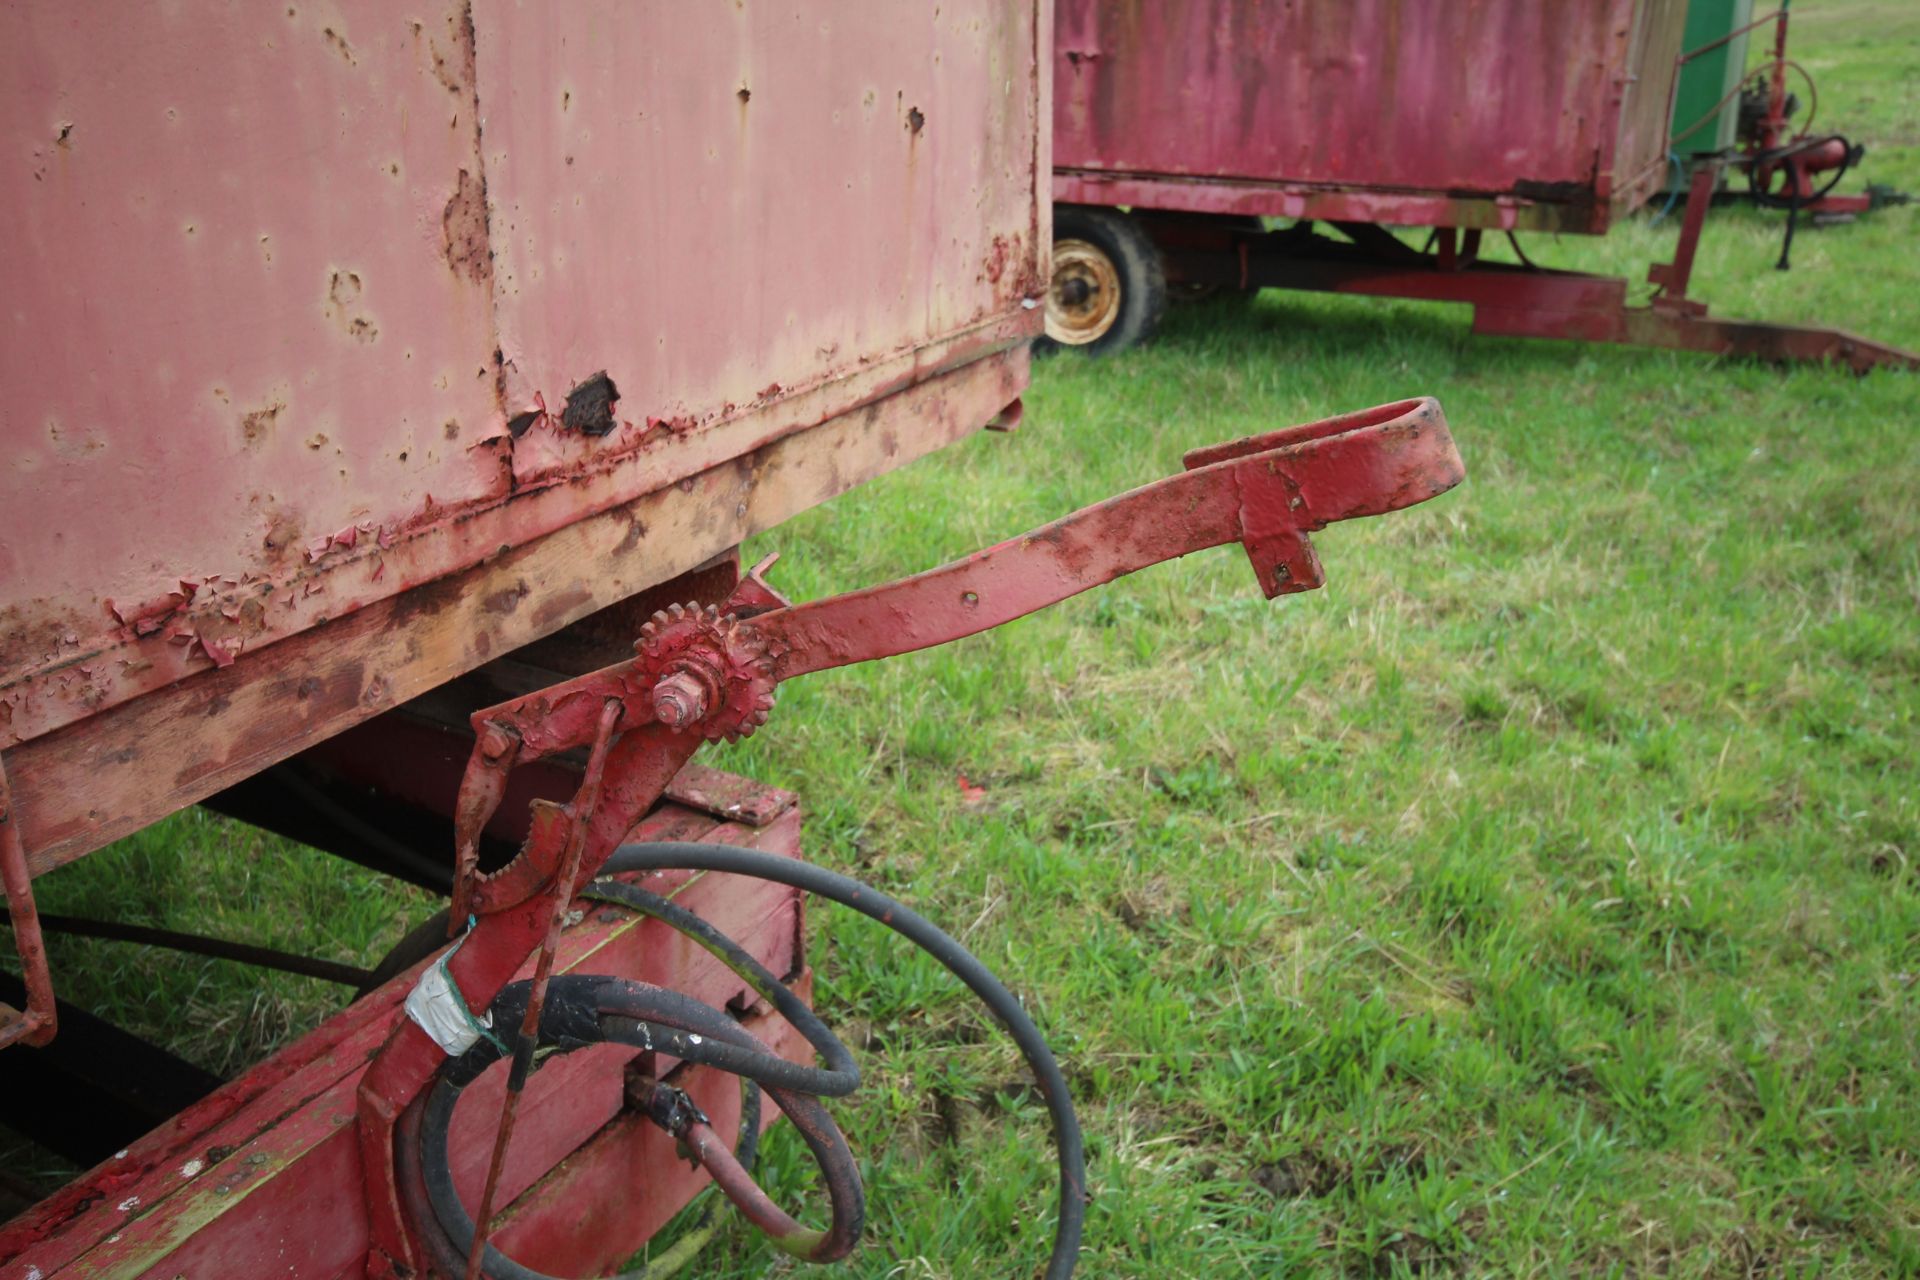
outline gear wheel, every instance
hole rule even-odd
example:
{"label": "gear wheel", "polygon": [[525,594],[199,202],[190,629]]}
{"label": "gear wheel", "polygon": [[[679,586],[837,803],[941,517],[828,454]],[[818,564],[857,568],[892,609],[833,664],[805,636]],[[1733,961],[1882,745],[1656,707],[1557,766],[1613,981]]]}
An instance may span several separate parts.
{"label": "gear wheel", "polygon": [[766,723],[775,701],[775,680],[765,641],[751,626],[713,606],[675,604],[657,613],[641,627],[635,650],[651,687],[672,676],[699,689],[698,714],[685,726],[710,740],[739,741]]}

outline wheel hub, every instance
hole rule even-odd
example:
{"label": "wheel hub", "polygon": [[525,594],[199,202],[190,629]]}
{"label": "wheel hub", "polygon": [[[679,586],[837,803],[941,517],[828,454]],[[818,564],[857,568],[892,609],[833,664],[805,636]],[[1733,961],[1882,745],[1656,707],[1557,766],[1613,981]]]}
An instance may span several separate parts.
{"label": "wheel hub", "polygon": [[1096,342],[1112,328],[1119,316],[1122,301],[1119,270],[1108,254],[1095,244],[1081,239],[1061,239],[1054,242],[1052,273],[1046,308],[1045,329],[1048,337],[1063,345],[1081,346]]}

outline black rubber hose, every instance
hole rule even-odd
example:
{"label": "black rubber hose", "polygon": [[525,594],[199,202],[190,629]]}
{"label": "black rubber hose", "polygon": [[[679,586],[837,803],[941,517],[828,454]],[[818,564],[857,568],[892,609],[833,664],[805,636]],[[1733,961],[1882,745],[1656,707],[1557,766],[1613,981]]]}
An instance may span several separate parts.
{"label": "black rubber hose", "polygon": [[[763,1086],[806,1140],[834,1197],[827,1258],[844,1256],[856,1242],[864,1219],[864,1201],[852,1152],[823,1107],[809,1095],[766,1083],[766,1078],[794,1065],[766,1050],[754,1036],[726,1014],[690,997],[646,984],[593,975],[562,975],[552,979],[542,1013],[539,1041],[564,1051],[609,1041],[661,1052],[677,1059],[714,1065]],[[454,1188],[448,1156],[448,1130],[460,1092],[511,1048],[516,1032],[504,1044],[483,1038],[459,1058],[445,1062],[423,1110],[420,1137],[422,1179],[436,1218],[461,1257],[470,1249],[475,1226]],[[499,1280],[554,1280],[506,1256],[490,1243],[484,1249],[483,1273]],[[531,985],[520,981],[503,989],[492,1008],[495,1024],[517,1028]],[[622,1280],[643,1280],[663,1273],[651,1266],[623,1274]]]}
{"label": "black rubber hose", "polygon": [[[846,1050],[817,1017],[751,955],[703,919],[637,886],[600,880],[584,896],[619,902],[687,933],[767,998],[805,1036],[829,1065],[824,1069],[798,1065],[767,1052],[752,1035],[718,1010],[676,992],[606,977],[570,975],[553,980],[539,1038],[563,1051],[610,1040],[720,1067],[765,1085],[805,1137],[824,1173],[832,1164],[828,1187],[846,1183],[851,1156],[830,1120],[808,1092],[839,1096],[855,1086],[859,1074]],[[1077,1261],[1086,1203],[1082,1141],[1067,1084],[1044,1039],[1011,992],[961,945],[929,922],[883,893],[841,875],[786,857],[751,850],[706,844],[660,843],[622,846],[604,868],[613,873],[677,869],[715,871],[770,880],[851,907],[890,927],[932,954],[979,997],[1017,1042],[1041,1088],[1053,1121],[1060,1171],[1060,1211],[1046,1280],[1068,1280]],[[458,1094],[505,1050],[484,1040],[446,1065],[426,1102],[420,1131],[421,1169],[434,1215],[464,1257],[474,1226],[454,1191],[447,1159],[447,1131]],[[496,1025],[518,1027],[528,984],[518,982],[503,990],[494,1007]],[[549,1280],[487,1246],[485,1271],[501,1280]],[[754,1128],[742,1138],[741,1164],[750,1168]],[[645,1280],[662,1272],[652,1266],[625,1275],[621,1280]],[[836,1236],[844,1238],[844,1205],[835,1199]],[[675,1270],[691,1255],[676,1245]],[[711,1205],[694,1230],[706,1231]]]}
{"label": "black rubber hose", "polygon": [[1852,167],[1853,147],[1844,135],[1834,134],[1804,140],[1761,153],[1741,162],[1748,172],[1750,197],[1757,206],[1786,210],[1796,202],[1796,197],[1782,196],[1761,190],[1754,181],[1760,167],[1781,160],[1799,152],[1834,141],[1840,141],[1848,158],[1834,170],[1827,182],[1811,194],[1797,198],[1797,203],[1810,204],[1831,193]]}
{"label": "black rubber hose", "polygon": [[1086,1197],[1082,1139],[1067,1083],[1042,1035],[1012,993],[956,940],[894,899],[853,879],[796,859],[745,848],[697,843],[661,842],[622,845],[602,869],[609,874],[678,869],[738,874],[785,884],[856,910],[894,930],[934,956],[987,1006],[1019,1046],[1041,1089],[1052,1118],[1060,1172],[1058,1226],[1045,1280],[1067,1280],[1075,1268],[1084,1224]]}
{"label": "black rubber hose", "polygon": [[[825,1097],[844,1097],[858,1087],[861,1073],[847,1048],[805,1003],[743,947],[700,916],[648,890],[620,882],[595,881],[581,893],[584,898],[614,902],[660,920],[699,943],[762,996],[806,1039],[828,1066],[823,1070],[776,1057],[753,1077],[761,1082]],[[708,1059],[710,1065],[745,1075],[720,1059]]]}
{"label": "black rubber hose", "polygon": [[[1762,207],[1787,209],[1787,220],[1780,257],[1776,264],[1776,270],[1790,270],[1790,255],[1798,218],[1803,207],[1814,205],[1835,189],[1852,166],[1854,152],[1848,140],[1842,135],[1835,134],[1819,138],[1811,138],[1763,153],[1753,158],[1748,167],[1751,199]],[[1757,184],[1757,174],[1762,165],[1777,162],[1801,151],[1837,140],[1841,143],[1845,157],[1826,183],[1810,194],[1781,197],[1762,191]]]}

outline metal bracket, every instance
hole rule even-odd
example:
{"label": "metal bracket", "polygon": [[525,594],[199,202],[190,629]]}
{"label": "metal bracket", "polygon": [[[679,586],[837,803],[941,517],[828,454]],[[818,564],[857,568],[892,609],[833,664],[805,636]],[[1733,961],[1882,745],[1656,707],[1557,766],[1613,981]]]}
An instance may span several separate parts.
{"label": "metal bracket", "polygon": [[38,1047],[52,1040],[57,1030],[57,1014],[48,961],[31,882],[31,873],[17,822],[13,821],[12,804],[3,764],[0,764],[0,879],[4,879],[8,909],[28,996],[25,1012],[0,1002],[0,1050],[19,1042]]}

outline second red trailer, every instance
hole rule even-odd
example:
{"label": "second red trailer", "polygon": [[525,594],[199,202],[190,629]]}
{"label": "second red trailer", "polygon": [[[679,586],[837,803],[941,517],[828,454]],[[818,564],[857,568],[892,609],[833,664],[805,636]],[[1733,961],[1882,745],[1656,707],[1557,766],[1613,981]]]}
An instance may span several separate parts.
{"label": "second red trailer", "polygon": [[[1687,282],[1715,167],[1702,166],[1703,195],[1691,203],[1675,261],[1649,271],[1658,292],[1649,307],[1627,306],[1628,281],[1483,259],[1485,237],[1537,231],[1601,234],[1661,190],[1668,170],[1673,87],[1682,58],[1686,0],[1198,0],[1060,0],[1056,7],[1054,135],[1055,256],[1047,319],[1050,340],[1096,352],[1127,348],[1152,333],[1169,290],[1277,287],[1468,302],[1479,332],[1643,344],[1783,360],[1832,360],[1860,370],[1882,363],[1916,365],[1920,358],[1839,331],[1719,320],[1687,295]],[[1422,250],[1385,230],[1392,225],[1434,229]],[[1269,230],[1270,219],[1293,220],[1287,231]]]}

